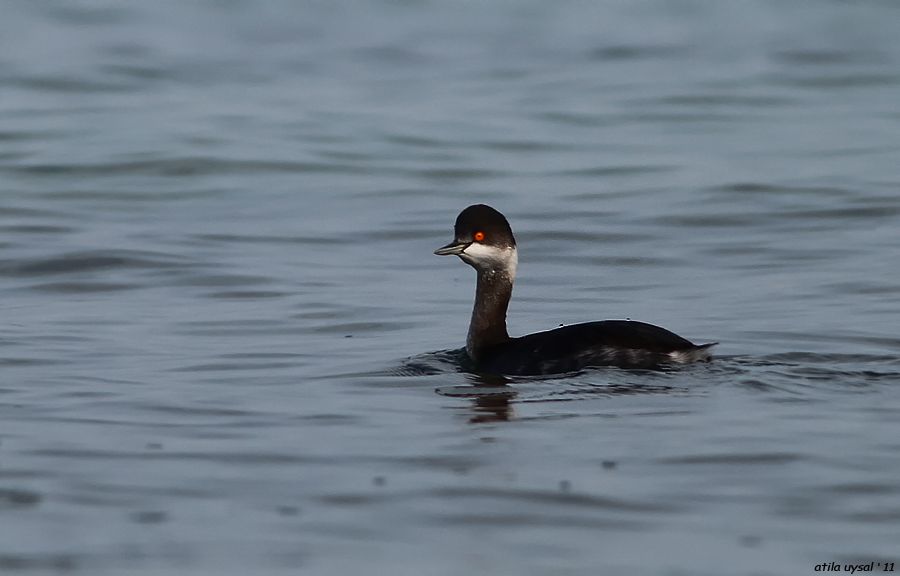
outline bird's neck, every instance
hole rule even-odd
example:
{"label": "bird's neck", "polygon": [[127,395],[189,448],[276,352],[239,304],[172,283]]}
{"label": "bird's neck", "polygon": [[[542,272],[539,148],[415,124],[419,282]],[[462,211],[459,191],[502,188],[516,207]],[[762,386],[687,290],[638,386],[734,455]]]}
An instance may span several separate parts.
{"label": "bird's neck", "polygon": [[515,269],[478,270],[477,283],[475,301],[467,337],[466,349],[468,354],[474,361],[478,361],[481,352],[489,347],[509,340],[506,324],[506,315],[511,296],[514,281]]}

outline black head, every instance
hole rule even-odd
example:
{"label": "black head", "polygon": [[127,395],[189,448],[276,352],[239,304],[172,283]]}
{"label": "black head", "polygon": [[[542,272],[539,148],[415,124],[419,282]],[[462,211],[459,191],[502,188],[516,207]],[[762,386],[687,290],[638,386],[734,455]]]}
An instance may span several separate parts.
{"label": "black head", "polygon": [[510,226],[503,214],[491,207],[483,204],[478,204],[467,207],[456,218],[454,242],[440,250],[456,245],[467,245],[476,242],[488,246],[494,246],[498,248],[506,248],[515,247],[516,243]]}
{"label": "black head", "polygon": [[[458,215],[455,225],[455,237],[453,241],[435,251],[436,255],[456,255],[477,268],[486,266],[494,268],[498,267],[509,268],[511,258],[515,259],[516,243],[510,226],[506,218],[498,211],[484,204],[476,204],[468,207]],[[512,273],[516,264],[512,263]]]}

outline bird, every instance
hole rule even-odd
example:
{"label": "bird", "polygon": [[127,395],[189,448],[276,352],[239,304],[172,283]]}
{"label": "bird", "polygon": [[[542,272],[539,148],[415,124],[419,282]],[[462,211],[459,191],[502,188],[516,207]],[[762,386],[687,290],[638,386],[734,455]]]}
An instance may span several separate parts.
{"label": "bird", "polygon": [[698,345],[666,329],[643,322],[630,320],[602,320],[563,326],[518,337],[510,337],[507,330],[506,317],[518,266],[517,246],[510,224],[502,213],[485,204],[476,204],[463,209],[456,219],[453,240],[433,252],[438,256],[454,255],[475,269],[477,276],[474,304],[466,340],[465,351],[476,372],[501,375],[546,375],[581,371],[585,368],[611,366],[629,369],[653,369],[665,366],[712,360],[710,350],[717,342]]}

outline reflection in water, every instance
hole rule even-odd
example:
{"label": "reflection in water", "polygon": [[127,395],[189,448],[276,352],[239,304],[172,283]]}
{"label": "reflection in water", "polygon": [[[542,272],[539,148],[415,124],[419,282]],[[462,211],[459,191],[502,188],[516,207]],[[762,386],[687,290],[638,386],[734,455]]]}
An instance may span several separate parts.
{"label": "reflection in water", "polygon": [[515,390],[508,383],[510,379],[497,375],[483,375],[479,374],[469,376],[477,395],[474,397],[472,407],[473,415],[468,422],[477,423],[508,421],[514,415],[510,400],[516,396]]}
{"label": "reflection in water", "polygon": [[439,387],[434,390],[437,394],[450,397],[471,398],[473,415],[469,421],[473,423],[504,421],[510,420],[513,416],[513,409],[510,401],[518,395],[518,391],[508,384],[513,381],[503,376],[484,374],[467,374],[466,377],[472,385],[449,386]]}
{"label": "reflection in water", "polygon": [[469,421],[471,423],[480,423],[506,421],[510,420],[514,415],[513,409],[510,403],[510,399],[511,395],[492,395],[476,397],[473,401],[472,408],[473,414]]}
{"label": "reflection in water", "polygon": [[615,368],[600,368],[570,374],[539,377],[507,377],[499,375],[467,373],[466,378],[470,385],[441,386],[435,389],[436,393],[443,396],[471,399],[471,423],[506,421],[515,418],[514,403],[566,402],[602,396],[610,397],[643,394],[666,394],[687,393],[690,387],[668,382],[659,382],[659,378],[670,378],[686,374],[697,386],[702,384],[702,378],[693,378],[685,371],[645,370],[626,370]]}

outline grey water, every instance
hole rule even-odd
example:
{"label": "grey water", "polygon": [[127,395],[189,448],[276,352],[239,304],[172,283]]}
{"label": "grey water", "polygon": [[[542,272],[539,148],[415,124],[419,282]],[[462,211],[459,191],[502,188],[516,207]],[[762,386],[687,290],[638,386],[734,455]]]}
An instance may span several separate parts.
{"label": "grey water", "polygon": [[[772,575],[813,573],[821,563],[900,562],[900,4],[891,1],[697,0],[463,2],[9,1],[0,12],[0,572],[102,574],[488,574]],[[520,265],[508,322],[515,335],[582,321],[629,317],[664,326],[696,342],[720,341],[714,363],[654,372],[611,369],[499,382],[467,373],[461,355],[475,285],[471,268],[430,252],[450,239],[457,212],[481,201],[506,213],[519,239]]]}

